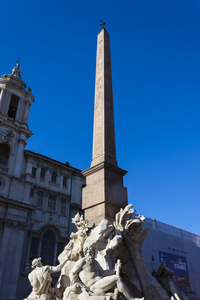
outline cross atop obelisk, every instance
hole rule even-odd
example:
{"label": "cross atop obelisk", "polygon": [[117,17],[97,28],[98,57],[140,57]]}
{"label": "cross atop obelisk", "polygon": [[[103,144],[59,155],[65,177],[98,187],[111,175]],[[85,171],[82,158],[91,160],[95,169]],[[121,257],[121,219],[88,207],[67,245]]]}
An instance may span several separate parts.
{"label": "cross atop obelisk", "polygon": [[117,166],[115,140],[114,117],[113,103],[112,84],[110,45],[110,40],[108,32],[105,29],[105,22],[102,23],[102,29],[97,38],[96,76],[95,87],[94,129],[93,130],[93,155],[91,167],[82,173],[86,176],[86,186],[83,190],[82,203],[82,208],[85,214],[85,219],[92,223],[93,222],[97,224],[99,222],[103,219],[114,220],[115,215],[121,207],[125,207],[127,204],[127,191],[123,184],[123,177],[127,172],[121,169]]}

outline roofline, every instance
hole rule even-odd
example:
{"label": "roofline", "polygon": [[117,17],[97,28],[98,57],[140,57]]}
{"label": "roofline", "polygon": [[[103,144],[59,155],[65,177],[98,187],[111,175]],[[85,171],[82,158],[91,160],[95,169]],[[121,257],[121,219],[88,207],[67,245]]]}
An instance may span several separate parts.
{"label": "roofline", "polygon": [[46,162],[51,161],[53,163],[57,164],[66,169],[70,169],[71,171],[78,172],[80,176],[81,177],[85,178],[85,176],[83,176],[81,172],[82,172],[81,170],[73,167],[69,165],[66,165],[66,164],[51,158],[35,152],[29,150],[25,150],[24,152],[25,156],[29,156],[29,155],[34,157],[35,156],[39,157],[38,156],[42,159],[48,161]]}

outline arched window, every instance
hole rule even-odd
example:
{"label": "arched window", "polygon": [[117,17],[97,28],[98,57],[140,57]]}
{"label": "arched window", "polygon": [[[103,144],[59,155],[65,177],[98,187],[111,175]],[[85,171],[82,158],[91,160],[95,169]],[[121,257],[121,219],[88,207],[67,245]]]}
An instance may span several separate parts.
{"label": "arched window", "polygon": [[0,164],[6,166],[8,165],[8,161],[10,152],[10,150],[9,146],[5,143],[1,143],[0,146]]}
{"label": "arched window", "polygon": [[57,174],[54,170],[52,173],[51,181],[56,183],[57,181]]}
{"label": "arched window", "polygon": [[30,250],[29,263],[31,264],[34,258],[35,259],[37,256],[38,258],[38,252],[39,238],[35,237],[33,237],[31,241],[31,246]]}
{"label": "arched window", "polygon": [[7,114],[8,117],[15,119],[16,115],[17,107],[18,107],[18,103],[20,98],[17,96],[13,94],[11,97],[10,102],[10,103]]}
{"label": "arched window", "polygon": [[67,187],[67,176],[64,176],[63,179],[63,186],[66,187]]}
{"label": "arched window", "polygon": [[49,230],[45,232],[43,236],[41,250],[41,256],[43,265],[53,265],[54,256],[55,240],[55,234],[50,230]]}

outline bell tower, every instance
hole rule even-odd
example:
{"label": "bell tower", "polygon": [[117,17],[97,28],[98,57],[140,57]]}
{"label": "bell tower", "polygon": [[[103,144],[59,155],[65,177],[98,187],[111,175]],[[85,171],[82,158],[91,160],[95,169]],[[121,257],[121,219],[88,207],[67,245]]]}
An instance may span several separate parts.
{"label": "bell tower", "polygon": [[13,69],[11,75],[4,74],[0,80],[0,164],[1,172],[17,177],[20,177],[24,153],[24,150],[27,140],[33,133],[29,130],[28,123],[29,114],[31,103],[34,102],[34,98],[31,92],[31,89],[26,90],[27,86],[22,80],[20,66],[18,61],[17,65]]}

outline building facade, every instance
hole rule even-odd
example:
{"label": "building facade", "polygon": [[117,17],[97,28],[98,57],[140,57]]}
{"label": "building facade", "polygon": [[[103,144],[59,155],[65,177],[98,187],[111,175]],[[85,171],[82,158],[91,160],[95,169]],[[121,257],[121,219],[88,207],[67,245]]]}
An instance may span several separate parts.
{"label": "building facade", "polygon": [[30,264],[35,257],[42,257],[43,264],[57,265],[57,257],[63,249],[69,238],[71,230],[71,219],[77,212],[81,212],[82,188],[85,183],[85,178],[78,169],[71,167],[68,162],[65,164],[44,156],[24,149],[27,142],[27,140],[32,134],[28,126],[29,111],[34,99],[30,88],[26,89],[26,85],[21,78],[21,71],[18,64],[13,70],[11,75],[4,75],[0,80],[0,267],[0,299],[22,299],[28,296],[31,289],[27,277],[28,273],[31,271]]}
{"label": "building facade", "polygon": [[145,263],[150,273],[154,273],[158,268],[161,261],[165,260],[166,266],[174,272],[174,281],[179,288],[187,294],[189,300],[200,300],[200,284],[199,286],[200,278],[200,236],[194,234],[158,221],[147,218],[142,228],[149,230],[148,234],[144,242],[142,250]]}

